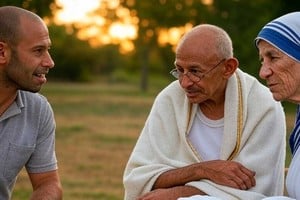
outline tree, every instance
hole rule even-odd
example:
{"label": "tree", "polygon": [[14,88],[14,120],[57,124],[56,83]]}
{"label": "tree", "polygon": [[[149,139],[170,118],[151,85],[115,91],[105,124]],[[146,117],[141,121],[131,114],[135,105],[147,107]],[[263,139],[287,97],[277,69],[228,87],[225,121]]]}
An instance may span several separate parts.
{"label": "tree", "polygon": [[[271,0],[255,0],[251,1],[243,0],[216,0],[212,1],[190,0],[168,0],[150,1],[142,1],[122,0],[121,5],[129,9],[134,11],[139,19],[139,23],[138,38],[135,42],[137,55],[140,59],[140,66],[142,66],[141,85],[142,89],[147,89],[147,74],[149,70],[149,56],[155,49],[158,51],[170,50],[170,48],[159,48],[157,42],[159,30],[163,28],[169,28],[183,26],[188,23],[194,26],[203,23],[208,23],[220,26],[226,30],[230,35],[234,44],[235,54],[240,60],[242,69],[246,65],[245,71],[256,75],[258,71],[258,58],[253,41],[259,30],[262,26],[267,21],[273,18],[274,14],[279,12],[280,4]],[[170,58],[165,60],[169,62]]]}
{"label": "tree", "polygon": [[42,0],[44,1],[38,0],[1,0],[0,5],[1,6],[8,6],[8,5],[20,7],[31,11],[42,17],[49,16],[47,17],[52,16],[52,9],[56,6],[55,1],[56,0]]}
{"label": "tree", "polygon": [[[252,74],[257,74],[259,65],[257,53],[253,41],[261,27],[279,13],[282,3],[269,0],[255,0],[251,1],[243,0],[168,0],[149,1],[135,0],[120,0],[120,4],[117,8],[111,1],[103,1],[98,9],[92,14],[94,18],[101,16],[101,19],[105,18],[104,24],[100,25],[101,32],[95,35],[105,40],[111,25],[117,21],[122,22],[127,21],[117,14],[123,7],[137,23],[138,27],[138,37],[134,40],[135,50],[134,54],[127,55],[127,57],[131,56],[134,62],[128,62],[131,66],[122,65],[123,68],[128,68],[132,69],[133,66],[140,70],[140,86],[142,90],[147,90],[148,86],[148,75],[154,70],[165,73],[169,71],[174,61],[174,52],[172,51],[173,45],[160,46],[158,40],[162,30],[177,27],[184,27],[188,24],[194,26],[203,23],[208,23],[220,26],[226,30],[232,38],[235,52],[235,56],[239,58],[241,64],[240,67]],[[112,46],[108,46],[110,54],[116,57],[111,65],[114,71],[117,66],[121,66],[116,60],[123,60],[122,55],[117,55],[112,52]],[[96,23],[89,24],[87,29],[92,28]]]}
{"label": "tree", "polygon": [[280,10],[280,3],[269,0],[258,0],[248,1],[244,0],[236,1],[235,0],[229,1],[216,0],[214,5],[218,11],[218,15],[211,16],[211,22],[221,26],[228,32],[232,39],[235,53],[235,55],[240,61],[240,68],[249,73],[258,77],[258,73],[260,65],[258,59],[258,54],[254,44],[254,40],[257,35],[259,31],[267,22],[273,18],[276,13]]}
{"label": "tree", "polygon": [[[138,39],[135,41],[136,51],[140,68],[141,66],[141,81],[140,85],[142,90],[147,90],[148,86],[148,78],[150,58],[151,53],[156,52],[161,52],[161,55],[166,55],[166,49],[170,51],[170,48],[159,48],[157,41],[158,41],[159,33],[161,29],[165,28],[167,29],[173,27],[179,26],[183,26],[189,22],[196,22],[196,17],[203,14],[207,13],[205,6],[197,1],[189,0],[185,1],[163,0],[158,1],[154,3],[151,1],[135,1],[135,3],[131,3],[133,1],[125,0],[121,1],[121,5],[129,9],[134,11],[139,19]],[[165,66],[168,66],[170,61],[170,57],[165,58],[161,56],[161,60],[164,60],[168,62]]]}
{"label": "tree", "polygon": [[287,13],[292,12],[298,11],[299,13],[300,7],[300,1],[296,0],[279,0],[280,6],[281,8],[278,13],[277,12],[275,17],[278,17]]}

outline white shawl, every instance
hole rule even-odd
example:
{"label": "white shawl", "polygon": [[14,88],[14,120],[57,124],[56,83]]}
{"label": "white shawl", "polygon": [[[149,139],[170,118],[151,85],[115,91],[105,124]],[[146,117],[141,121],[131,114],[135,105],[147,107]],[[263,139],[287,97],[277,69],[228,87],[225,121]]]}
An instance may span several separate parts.
{"label": "white shawl", "polygon": [[300,147],[296,152],[292,159],[291,163],[288,170],[286,182],[286,186],[289,196],[294,198],[296,199],[300,199],[300,192],[299,188],[300,182]]}
{"label": "white shawl", "polygon": [[[202,180],[191,182],[187,184],[198,188],[202,191],[209,195],[229,200],[240,199],[250,200],[255,199],[260,199],[265,196],[282,195],[283,191],[285,151],[285,132],[286,130],[284,112],[280,103],[274,101],[272,96],[269,90],[252,77],[238,69],[236,73],[229,79],[226,91],[224,122],[224,136],[221,148],[221,160],[227,160],[231,159],[242,163],[243,165],[256,172],[256,186],[246,191],[239,190],[232,188],[216,184],[208,180]],[[125,190],[125,200],[135,200],[137,196],[149,192],[158,176],[163,172],[202,161],[201,156],[196,153],[188,140],[187,136],[196,112],[198,108],[198,104],[191,105],[188,100],[178,81],[174,81],[159,94],[155,100],[153,106],[139,138],[126,166],[123,179]]]}

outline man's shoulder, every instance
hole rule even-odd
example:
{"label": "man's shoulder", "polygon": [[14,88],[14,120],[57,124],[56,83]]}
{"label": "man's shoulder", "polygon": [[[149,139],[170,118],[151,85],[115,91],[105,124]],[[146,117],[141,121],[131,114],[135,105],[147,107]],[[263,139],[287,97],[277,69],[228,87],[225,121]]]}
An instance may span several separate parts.
{"label": "man's shoulder", "polygon": [[181,87],[178,81],[174,81],[172,82],[159,92],[156,98],[156,101],[163,102],[168,101],[174,101],[176,98],[178,102],[179,98],[180,99],[184,100],[185,93],[183,89]]}
{"label": "man's shoulder", "polygon": [[19,94],[22,99],[29,99],[35,101],[47,101],[47,98],[43,95],[39,93],[35,93],[27,91],[21,90],[19,90]]}
{"label": "man's shoulder", "polygon": [[159,94],[160,95],[168,95],[166,96],[173,95],[171,96],[176,95],[180,95],[184,94],[184,92],[180,85],[178,80],[176,81],[174,81],[172,82],[163,89]]}
{"label": "man's shoulder", "polygon": [[245,79],[247,80],[245,81],[257,82],[262,85],[261,81],[260,83],[258,79],[258,77],[257,79],[254,75],[250,74],[249,73],[244,71],[240,69],[237,70],[238,75],[244,78]]}
{"label": "man's shoulder", "polygon": [[[259,89],[257,90],[264,93],[268,93],[271,94],[271,92],[270,92],[268,87],[266,87],[263,83],[259,81],[259,79],[252,75],[248,73],[241,70],[239,70],[239,76],[242,76],[245,82],[245,86],[249,88],[249,89],[253,88],[251,89]],[[271,96],[270,94],[269,96]]]}
{"label": "man's shoulder", "polygon": [[34,93],[27,91],[19,90],[18,92],[18,96],[17,100],[19,104],[26,106],[36,106],[34,107],[42,106],[42,107],[49,104],[47,98],[41,94],[39,93]]}
{"label": "man's shoulder", "polygon": [[281,103],[274,100],[273,96],[269,88],[267,87],[255,77],[252,75],[247,73],[240,70],[239,71],[239,75],[243,77],[243,81],[244,83],[242,85],[244,91],[246,95],[250,101],[259,102],[261,102],[258,104],[272,106],[277,106],[281,107]]}

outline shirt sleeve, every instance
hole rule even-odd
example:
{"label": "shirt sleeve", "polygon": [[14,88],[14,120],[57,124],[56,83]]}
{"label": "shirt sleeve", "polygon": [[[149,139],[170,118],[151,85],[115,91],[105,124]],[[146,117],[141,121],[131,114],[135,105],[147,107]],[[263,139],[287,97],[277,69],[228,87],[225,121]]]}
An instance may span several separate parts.
{"label": "shirt sleeve", "polygon": [[39,114],[41,115],[39,124],[38,133],[36,144],[33,152],[29,160],[26,165],[26,168],[29,173],[40,173],[55,170],[57,169],[57,161],[55,153],[55,133],[56,125],[54,117],[53,111],[49,103],[45,100],[42,105]]}

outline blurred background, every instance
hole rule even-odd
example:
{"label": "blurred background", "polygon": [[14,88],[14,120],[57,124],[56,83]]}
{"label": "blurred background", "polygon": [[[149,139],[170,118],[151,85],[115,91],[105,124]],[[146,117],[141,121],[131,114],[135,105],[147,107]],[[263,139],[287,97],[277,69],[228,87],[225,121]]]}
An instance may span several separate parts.
{"label": "blurred background", "polygon": [[[49,28],[50,36],[53,44],[50,51],[56,65],[48,75],[49,82],[44,86],[41,92],[49,99],[54,111],[57,124],[56,139],[56,150],[61,178],[64,189],[64,199],[79,200],[99,199],[108,200],[122,200],[124,193],[122,179],[124,168],[150,110],[154,99],[161,89],[174,80],[169,74],[174,62],[174,51],[178,40],[183,34],[194,26],[203,23],[208,23],[220,26],[228,32],[233,41],[235,56],[240,60],[240,68],[258,78],[258,73],[260,65],[257,52],[253,41],[264,24],[281,15],[290,12],[300,10],[300,0],[152,0],[0,0],[0,6],[11,5],[22,7],[32,11],[43,17]],[[24,168],[17,181],[12,200],[20,200],[29,199],[31,187]],[[295,104],[283,103],[287,118],[287,140],[294,123]],[[287,144],[287,152],[286,167],[290,161],[290,152]]]}
{"label": "blurred background", "polygon": [[194,26],[201,23],[209,23],[221,26],[229,33],[233,40],[235,55],[240,59],[240,68],[252,74],[257,76],[259,65],[257,53],[253,41],[258,32],[266,22],[282,14],[300,9],[300,1],[292,0],[211,0],[94,0],[1,0],[0,5],[15,5],[31,10],[43,17],[49,26],[51,38],[53,43],[52,54],[56,64],[56,68],[49,75],[52,79],[68,81],[93,81],[102,76],[103,80],[115,82],[130,81],[136,81],[141,90],[148,90],[150,76],[169,78],[168,72],[173,68],[174,54],[174,48],[182,34]]}

